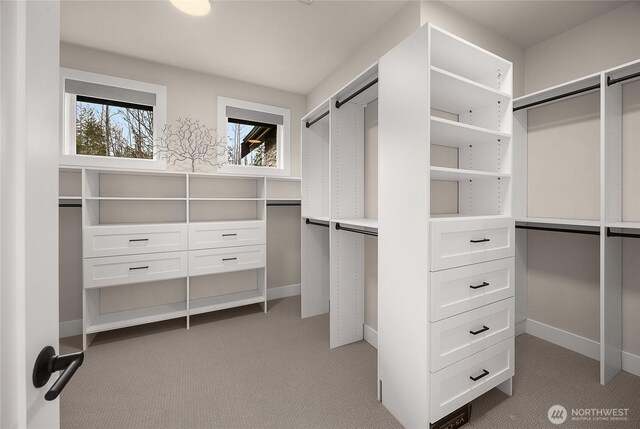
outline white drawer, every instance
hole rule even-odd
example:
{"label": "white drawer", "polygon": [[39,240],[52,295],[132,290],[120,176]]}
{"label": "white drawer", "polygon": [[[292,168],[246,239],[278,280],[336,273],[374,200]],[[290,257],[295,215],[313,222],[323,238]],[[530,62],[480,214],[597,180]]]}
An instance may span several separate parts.
{"label": "white drawer", "polygon": [[122,256],[84,259],[84,288],[93,288],[168,279],[187,277],[187,252],[169,252],[154,254]]}
{"label": "white drawer", "polygon": [[513,218],[489,218],[476,220],[460,220],[432,221],[430,225],[431,229],[431,271],[435,271],[515,256],[514,255],[515,224]]}
{"label": "white drawer", "polygon": [[89,227],[84,229],[84,257],[91,257],[112,256],[136,254],[187,250],[187,224],[165,224],[163,225],[133,225]]}
{"label": "white drawer", "polygon": [[514,336],[514,298],[509,298],[504,300],[433,323],[429,323],[430,353],[429,368],[432,373],[491,346]]}
{"label": "white drawer", "polygon": [[237,271],[259,268],[265,267],[265,245],[260,246],[247,246],[228,248],[189,251],[189,275],[194,276]]}
{"label": "white drawer", "polygon": [[431,422],[434,422],[507,380],[514,375],[514,338],[510,338],[448,367],[436,373],[430,375],[431,397]]}
{"label": "white drawer", "polygon": [[439,320],[513,296],[515,288],[514,268],[515,258],[507,258],[498,260],[451,269],[434,272],[430,273],[430,321],[435,322]]}
{"label": "white drawer", "polygon": [[244,221],[240,222],[191,223],[189,226],[189,249],[202,249],[228,247],[255,245],[265,244],[266,240],[265,221]]}

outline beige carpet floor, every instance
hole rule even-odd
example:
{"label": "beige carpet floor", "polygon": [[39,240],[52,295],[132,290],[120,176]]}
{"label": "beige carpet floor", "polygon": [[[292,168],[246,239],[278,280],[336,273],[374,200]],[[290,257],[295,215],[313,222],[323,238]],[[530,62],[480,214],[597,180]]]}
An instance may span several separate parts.
{"label": "beige carpet floor", "polygon": [[[376,399],[376,350],[364,341],[331,350],[328,346],[328,315],[300,320],[300,297],[270,301],[270,311],[265,315],[257,305],[192,317],[192,328],[187,332],[181,319],[99,334],[86,352],[85,362],[61,395],[61,425],[62,429],[119,428],[229,428],[400,428],[399,424]],[[640,378],[623,372],[605,386],[599,386],[596,361],[528,335],[516,338],[516,373],[513,398],[495,389],[474,401],[470,428],[640,428]],[[547,420],[547,411],[552,404],[561,404],[571,412],[571,408],[629,408],[628,420],[614,422],[568,421],[557,427]],[[70,352],[80,344],[79,336],[61,340],[62,353]]]}

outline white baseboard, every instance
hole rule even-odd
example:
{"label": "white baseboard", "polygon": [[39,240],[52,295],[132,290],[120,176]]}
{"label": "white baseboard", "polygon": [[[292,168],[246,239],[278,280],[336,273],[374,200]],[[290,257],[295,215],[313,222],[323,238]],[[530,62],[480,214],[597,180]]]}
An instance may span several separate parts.
{"label": "white baseboard", "polygon": [[301,294],[301,284],[295,284],[293,285],[283,286],[271,288],[267,288],[267,299],[270,300],[284,298],[299,295]]}
{"label": "white baseboard", "polygon": [[[532,335],[599,361],[600,357],[600,343],[589,339],[527,318],[526,323],[526,333]],[[622,370],[640,377],[640,356],[634,355],[628,352],[622,350],[622,363],[621,361]]]}
{"label": "white baseboard", "polygon": [[630,373],[640,377],[640,356],[634,355],[628,352],[622,351],[622,370]]}
{"label": "white baseboard", "polygon": [[364,340],[366,341],[375,348],[377,349],[378,347],[378,334],[376,330],[365,324],[364,327]]}
{"label": "white baseboard", "polygon": [[536,321],[531,319],[526,319],[526,333],[530,334],[560,346],[571,350],[594,359],[599,360],[600,354],[600,346],[598,342],[589,339]]}
{"label": "white baseboard", "polygon": [[59,337],[64,338],[83,334],[82,333],[82,319],[75,320],[65,321],[59,323]]}
{"label": "white baseboard", "polygon": [[518,336],[526,332],[526,324],[527,320],[526,319],[515,323],[515,336]]}

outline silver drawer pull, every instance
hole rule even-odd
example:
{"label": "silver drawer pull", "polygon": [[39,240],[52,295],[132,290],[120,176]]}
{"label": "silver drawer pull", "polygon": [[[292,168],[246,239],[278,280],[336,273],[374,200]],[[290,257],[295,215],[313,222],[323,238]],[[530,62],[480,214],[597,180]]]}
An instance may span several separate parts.
{"label": "silver drawer pull", "polygon": [[487,238],[482,238],[484,239],[474,240],[470,240],[471,243],[477,243],[488,242],[491,240]]}
{"label": "silver drawer pull", "polygon": [[477,381],[482,378],[486,376],[487,375],[489,375],[489,371],[488,371],[485,369],[483,369],[483,373],[480,375],[476,377],[470,376],[470,379],[474,381]]}
{"label": "silver drawer pull", "polygon": [[129,270],[131,271],[136,270],[140,270],[147,269],[150,267],[148,266],[140,266],[138,267],[130,267]]}
{"label": "silver drawer pull", "polygon": [[237,260],[237,258],[235,257],[231,257],[233,258],[224,258],[222,259],[223,263],[224,261],[228,261]]}
{"label": "silver drawer pull", "polygon": [[473,335],[477,335],[490,329],[489,327],[483,325],[483,328],[477,331],[468,331]]}
{"label": "silver drawer pull", "polygon": [[225,234],[222,234],[222,238],[223,237],[237,236],[237,233],[229,233]]}
{"label": "silver drawer pull", "polygon": [[138,239],[129,239],[129,242],[147,242],[150,240],[147,238],[142,238]]}

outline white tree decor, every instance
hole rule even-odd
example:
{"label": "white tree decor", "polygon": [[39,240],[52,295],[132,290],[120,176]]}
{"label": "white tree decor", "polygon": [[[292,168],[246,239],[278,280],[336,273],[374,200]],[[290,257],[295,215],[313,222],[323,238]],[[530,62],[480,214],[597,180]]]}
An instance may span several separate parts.
{"label": "white tree decor", "polygon": [[191,161],[192,172],[195,172],[195,163],[199,162],[219,167],[225,164],[223,153],[224,154],[226,150],[225,139],[219,139],[216,129],[208,128],[197,120],[193,120],[189,118],[180,118],[173,124],[165,124],[162,130],[163,136],[159,138],[159,143],[157,147],[158,154],[173,166],[176,162]]}

